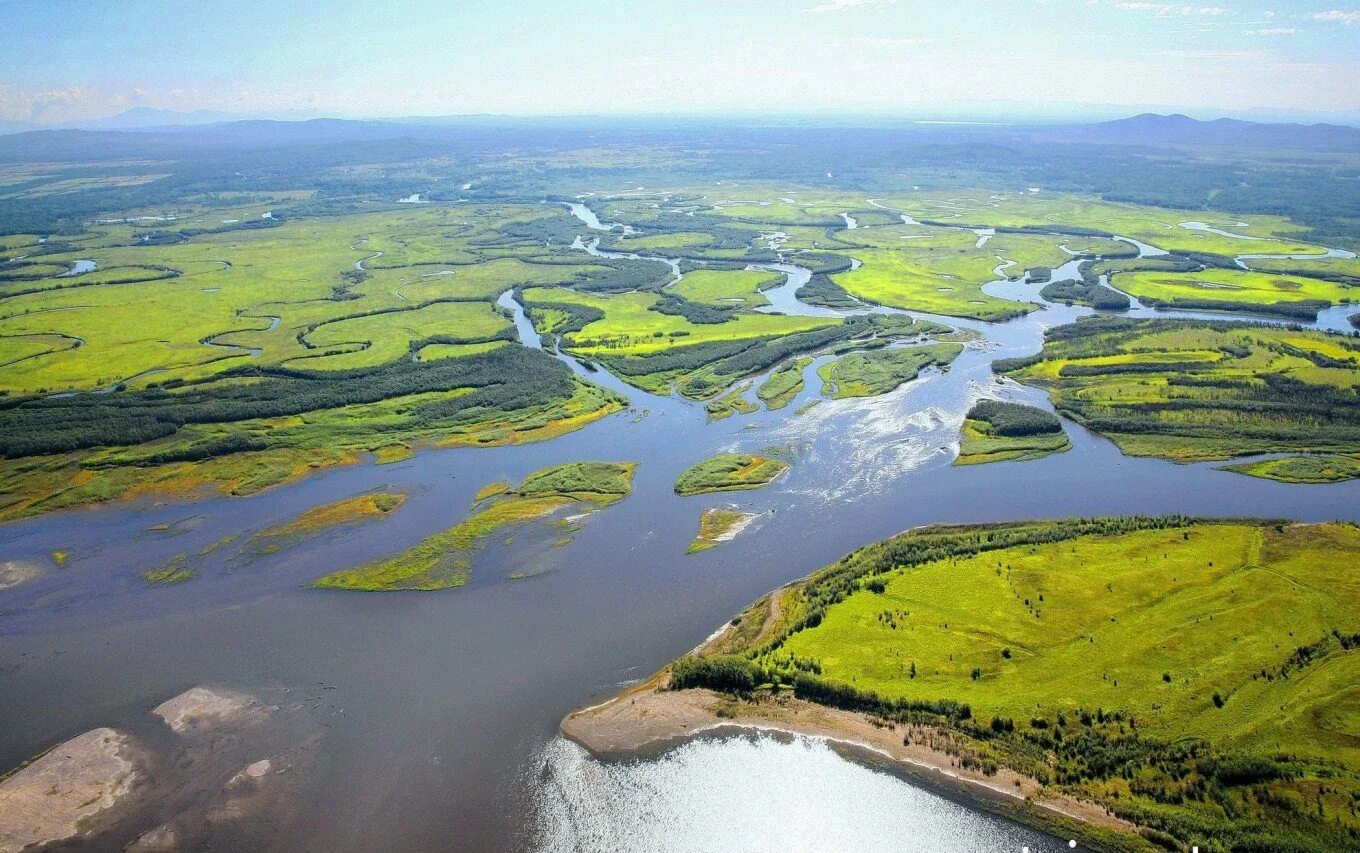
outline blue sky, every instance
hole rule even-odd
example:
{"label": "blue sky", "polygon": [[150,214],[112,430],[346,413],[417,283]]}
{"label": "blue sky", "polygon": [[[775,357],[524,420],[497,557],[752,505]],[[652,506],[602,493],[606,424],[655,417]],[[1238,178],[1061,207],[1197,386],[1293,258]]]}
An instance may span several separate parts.
{"label": "blue sky", "polygon": [[238,113],[367,116],[427,114],[699,111],[736,109],[935,112],[954,113],[997,102],[1171,106],[1213,112],[1289,109],[1360,112],[1360,0],[1308,2],[1201,0],[1186,3],[1112,0],[611,0],[590,3],[537,0],[373,2],[134,0],[0,0],[0,119],[58,122],[109,115],[134,106]]}

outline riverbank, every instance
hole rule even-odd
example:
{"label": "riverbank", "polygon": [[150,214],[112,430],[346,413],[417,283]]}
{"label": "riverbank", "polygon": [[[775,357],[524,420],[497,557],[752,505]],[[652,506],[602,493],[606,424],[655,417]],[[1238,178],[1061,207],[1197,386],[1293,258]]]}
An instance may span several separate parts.
{"label": "riverbank", "polygon": [[866,753],[874,762],[965,799],[967,803],[996,812],[1065,838],[1074,837],[1097,849],[1138,849],[1145,845],[1133,825],[1093,803],[1047,793],[1037,780],[1002,767],[991,775],[961,766],[959,759],[941,747],[952,740],[949,734],[930,726],[885,724],[866,715],[845,711],[794,698],[790,693],[750,700],[737,699],[706,689],[667,690],[668,674],[664,671],[606,701],[571,713],[561,722],[561,733],[600,760],[622,760],[651,757],[688,740],[727,729],[746,729],[812,737]]}

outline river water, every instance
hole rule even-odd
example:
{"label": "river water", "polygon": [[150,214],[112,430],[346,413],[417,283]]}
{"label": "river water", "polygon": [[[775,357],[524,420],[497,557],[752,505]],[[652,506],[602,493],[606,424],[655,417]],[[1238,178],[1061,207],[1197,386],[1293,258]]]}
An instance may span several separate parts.
{"label": "river water", "polygon": [[[980,396],[1003,397],[1048,407],[1043,393],[992,377],[991,360],[1037,352],[1044,329],[1090,313],[1089,309],[1053,305],[1003,325],[938,318],[982,333],[946,372],[933,371],[893,393],[875,398],[826,401],[799,415],[820,389],[813,362],[802,394],[788,407],[709,423],[701,405],[647,394],[566,359],[583,376],[627,394],[633,407],[555,441],[515,447],[424,450],[405,462],[332,469],[253,497],[122,504],[60,513],[0,527],[0,558],[50,566],[31,582],[0,591],[0,768],[13,766],[57,742],[99,725],[143,731],[147,709],[195,684],[210,682],[258,692],[329,690],[305,710],[314,728],[306,776],[285,808],[266,817],[246,815],[208,839],[208,849],[272,844],[300,850],[419,849],[593,849],[799,849],[813,844],[818,826],[836,834],[834,846],[867,849],[1056,849],[1059,842],[838,756],[814,740],[732,735],[693,742],[652,760],[601,765],[556,735],[561,717],[659,669],[760,595],[866,544],[921,524],[1126,513],[1360,518],[1360,483],[1304,487],[1248,478],[1203,465],[1124,457],[1110,442],[1069,423],[1072,451],[1026,463],[951,467],[963,414]],[[529,531],[490,548],[466,588],[438,593],[364,594],[307,590],[311,579],[404,548],[461,520],[479,486],[580,459],[639,460],[632,497],[587,518],[569,545],[551,548]],[[388,519],[247,561],[229,544],[197,558],[198,578],[175,586],[149,588],[138,575],[180,554],[196,555],[225,538],[287,520],[311,506],[376,489],[407,491],[408,503]],[[788,477],[761,491],[680,498],[671,489],[680,471],[717,451],[783,449],[797,460]],[[685,556],[703,508],[731,504],[764,515],[735,541]],[[792,294],[806,274],[790,256],[787,283],[765,292],[775,308],[790,313],[837,313],[800,304]],[[986,287],[997,296],[1037,299],[1038,284],[1003,280]],[[526,344],[539,344],[518,306],[507,296]],[[71,555],[63,568],[50,568],[54,550]]]}

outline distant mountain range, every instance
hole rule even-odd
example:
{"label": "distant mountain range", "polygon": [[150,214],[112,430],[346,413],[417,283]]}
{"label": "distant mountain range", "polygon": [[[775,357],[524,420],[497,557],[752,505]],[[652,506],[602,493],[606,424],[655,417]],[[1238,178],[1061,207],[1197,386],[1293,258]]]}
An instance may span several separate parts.
{"label": "distant mountain range", "polygon": [[1060,129],[1051,135],[1058,140],[1107,144],[1161,146],[1197,146],[1267,148],[1282,150],[1345,151],[1360,153],[1360,128],[1333,124],[1262,123],[1225,118],[1203,122],[1182,114],[1165,115],[1145,113],[1128,118]]}
{"label": "distant mountain range", "polygon": [[974,143],[1053,143],[1195,148],[1210,147],[1291,151],[1360,153],[1360,128],[1335,124],[1265,123],[1226,118],[1203,121],[1179,114],[1146,113],[1117,120],[1083,124],[1018,124],[1000,125],[943,123],[927,130],[933,123],[847,115],[819,120],[756,115],[668,116],[518,116],[484,115],[401,117],[385,119],[296,118],[247,118],[209,111],[182,112],[139,107],[117,115],[60,129],[20,122],[0,122],[0,135],[7,135],[1,151],[28,147],[30,160],[82,149],[95,142],[95,134],[113,149],[207,147],[244,148],[388,140],[446,140],[452,138],[504,138],[509,135],[555,134],[559,143],[572,136],[599,133],[646,135],[661,128],[701,131],[721,129],[732,131],[795,127],[854,130],[872,127],[939,141],[946,133]]}

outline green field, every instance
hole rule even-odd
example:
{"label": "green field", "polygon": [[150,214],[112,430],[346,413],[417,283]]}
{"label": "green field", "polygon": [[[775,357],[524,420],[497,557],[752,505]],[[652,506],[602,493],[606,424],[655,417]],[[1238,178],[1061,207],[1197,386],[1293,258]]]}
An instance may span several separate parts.
{"label": "green field", "polygon": [[1112,280],[1114,286],[1149,305],[1170,307],[1207,308],[1222,310],[1258,311],[1265,308],[1295,308],[1299,316],[1315,318],[1318,308],[1360,299],[1360,289],[1320,279],[1301,276],[1228,269],[1207,269],[1189,273],[1139,271],[1118,273]]}
{"label": "green field", "polygon": [[765,403],[768,410],[777,410],[787,405],[803,390],[805,384],[803,376],[805,370],[812,362],[812,358],[800,357],[780,366],[757,389],[757,397]]}
{"label": "green field", "polygon": [[1360,343],[1341,335],[1266,326],[1203,321],[1137,320],[1105,317],[1086,320],[1048,330],[1040,356],[995,362],[994,371],[1047,390],[1058,412],[1113,440],[1125,453],[1184,461],[1276,452],[1315,453],[1354,453],[1360,450]]}
{"label": "green field", "polygon": [[770,483],[790,467],[788,463],[778,459],[753,455],[728,453],[716,456],[695,464],[680,475],[674,487],[675,494],[687,496],[713,492],[758,489]]}
{"label": "green field", "polygon": [[945,369],[962,352],[963,346],[956,344],[930,344],[848,354],[821,366],[817,371],[823,382],[822,394],[838,398],[874,396],[887,393],[916,378],[922,369],[933,366]]}
{"label": "green field", "polygon": [[770,304],[761,291],[782,283],[784,276],[779,273],[771,273],[760,270],[709,270],[701,269],[685,273],[681,280],[667,289],[671,292],[678,294],[691,301],[719,305],[735,305],[752,308]]}
{"label": "green field", "polygon": [[503,530],[516,528],[574,507],[586,511],[606,507],[628,496],[636,463],[577,462],[546,469],[530,475],[517,487],[508,490],[484,489],[479,493],[477,510],[453,527],[428,538],[398,554],[324,576],[311,584],[315,588],[365,591],[438,590],[464,586],[470,579],[476,554],[484,549],[489,539]]}
{"label": "green field", "polygon": [[1360,478],[1360,460],[1355,457],[1323,455],[1319,456],[1296,456],[1277,458],[1226,466],[1224,469],[1281,482],[1313,484],[1335,483]]}
{"label": "green field", "polygon": [[1360,529],[1353,525],[1194,521],[1172,518],[1049,522],[917,530],[862,550],[780,592],[777,612],[766,600],[745,615],[775,614],[721,647],[760,681],[791,683],[799,696],[900,720],[926,723],[950,732],[964,766],[1010,765],[1068,794],[1091,800],[1175,843],[1205,849],[1338,849],[1351,846],[1360,824],[1353,802],[1360,797],[1360,592],[1351,570],[1360,556]]}

